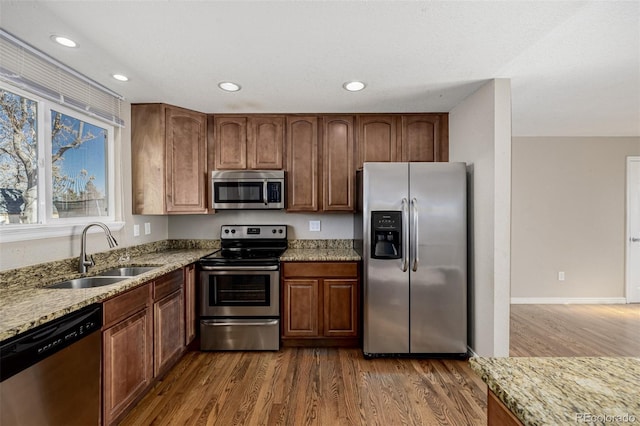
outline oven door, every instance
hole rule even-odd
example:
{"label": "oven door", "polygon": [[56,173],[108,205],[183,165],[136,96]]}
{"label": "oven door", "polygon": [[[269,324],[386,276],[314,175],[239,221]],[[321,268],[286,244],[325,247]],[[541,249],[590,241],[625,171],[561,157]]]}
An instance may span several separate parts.
{"label": "oven door", "polygon": [[201,317],[279,317],[279,266],[272,266],[248,267],[247,266],[235,267],[218,266],[214,267],[203,266],[201,273]]}

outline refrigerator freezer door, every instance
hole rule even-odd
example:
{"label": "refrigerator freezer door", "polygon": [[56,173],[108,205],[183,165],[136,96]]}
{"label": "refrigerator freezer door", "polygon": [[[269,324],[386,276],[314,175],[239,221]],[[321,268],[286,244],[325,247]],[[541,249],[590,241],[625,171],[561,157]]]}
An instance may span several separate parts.
{"label": "refrigerator freezer door", "polygon": [[[363,339],[363,350],[364,354],[408,353],[409,349],[409,276],[407,268],[403,272],[403,259],[407,258],[406,245],[403,240],[402,255],[399,259],[372,259],[372,250],[371,211],[403,211],[403,199],[408,200],[408,163],[365,163],[363,170]],[[406,231],[406,212],[400,215],[403,219],[402,232]]]}
{"label": "refrigerator freezer door", "polygon": [[462,163],[409,163],[409,189],[412,202],[411,213],[413,247],[410,256],[411,273],[410,296],[410,352],[417,354],[462,354],[467,352],[466,247],[466,166]]}

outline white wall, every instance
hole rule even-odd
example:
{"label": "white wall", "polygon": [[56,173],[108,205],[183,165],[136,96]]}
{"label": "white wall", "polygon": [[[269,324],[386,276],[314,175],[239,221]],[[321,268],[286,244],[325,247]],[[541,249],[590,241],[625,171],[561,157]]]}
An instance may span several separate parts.
{"label": "white wall", "polygon": [[511,102],[510,80],[498,79],[489,82],[450,111],[450,161],[466,161],[469,178],[469,216],[470,236],[469,240],[470,313],[470,347],[481,356],[508,356],[509,344],[510,237]]}
{"label": "white wall", "polygon": [[[221,225],[246,224],[288,224],[288,239],[353,239],[353,214],[349,213],[327,214],[313,214],[287,213],[279,211],[219,211],[212,215],[180,216],[173,216],[169,218],[169,239],[218,239],[220,235],[220,229]],[[309,220],[321,220],[321,232],[309,232]]]}
{"label": "white wall", "polygon": [[[125,221],[124,229],[113,233],[120,247],[124,247],[166,239],[168,234],[168,221],[166,216],[132,216],[131,162],[131,147],[130,128],[126,127],[116,131],[115,144],[116,169],[115,171],[116,185],[121,191],[121,196],[116,201],[116,208],[119,213],[118,220]],[[14,242],[0,242],[0,270],[15,268],[78,256],[80,252],[80,233],[83,229],[79,226],[77,235],[67,237],[38,239]],[[87,246],[89,253],[109,250],[108,245],[102,231],[88,235]],[[130,104],[122,103],[122,117],[125,121],[125,125],[130,125]],[[141,236],[133,237],[133,224],[140,224]],[[151,226],[151,235],[144,235],[144,222],[149,222]]]}
{"label": "white wall", "polygon": [[[513,139],[513,152],[512,281],[511,294],[513,303],[623,303],[625,294],[625,218],[626,156],[640,155],[640,137],[522,137]],[[565,281],[558,281],[559,271],[565,271]]]}

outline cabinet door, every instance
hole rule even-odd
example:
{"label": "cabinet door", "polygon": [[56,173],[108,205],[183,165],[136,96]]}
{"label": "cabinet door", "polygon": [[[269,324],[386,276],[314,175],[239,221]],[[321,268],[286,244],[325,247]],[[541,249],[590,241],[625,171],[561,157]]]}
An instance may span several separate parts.
{"label": "cabinet door", "polygon": [[318,144],[318,117],[305,117],[287,116],[286,150],[287,192],[287,211],[318,211],[319,207]]}
{"label": "cabinet door", "polygon": [[214,122],[215,168],[221,170],[228,169],[232,170],[247,169],[247,117],[236,117],[214,116]]}
{"label": "cabinet door", "polygon": [[397,129],[396,128],[397,116],[389,115],[363,115],[358,117],[358,161],[357,168],[362,169],[364,162],[395,162],[398,158]]}
{"label": "cabinet door", "polygon": [[284,294],[283,325],[283,337],[319,337],[319,332],[318,310],[319,298],[319,280],[315,279],[287,279],[283,280]]}
{"label": "cabinet door", "polygon": [[168,213],[176,212],[205,213],[207,209],[206,192],[206,115],[178,108],[166,107],[166,209]]}
{"label": "cabinet door", "polygon": [[190,344],[194,339],[196,335],[196,323],[197,319],[196,310],[196,288],[195,265],[191,264],[184,268],[184,282],[185,314],[185,346]]}
{"label": "cabinet door", "polygon": [[146,308],[133,315],[103,332],[103,414],[104,424],[109,425],[132,404],[146,389],[152,378],[152,321],[150,309]]}
{"label": "cabinet door", "polygon": [[280,116],[253,116],[249,118],[249,123],[247,145],[247,168],[252,169],[274,169],[281,170],[283,167],[284,124],[284,117]]}
{"label": "cabinet door", "polygon": [[356,337],[358,332],[358,279],[324,279],[323,284],[324,302],[323,306],[324,334],[327,337]]}
{"label": "cabinet door", "polygon": [[425,162],[431,162],[438,161],[439,155],[440,127],[440,117],[437,115],[408,115],[402,117],[402,125],[401,136],[402,142],[401,146],[402,154],[402,161]]}
{"label": "cabinet door", "polygon": [[162,299],[154,304],[154,375],[157,376],[165,372],[180,355],[184,347],[185,338],[184,335],[184,303],[182,289]]}
{"label": "cabinet door", "polygon": [[354,156],[353,116],[328,116],[323,118],[323,211],[354,211],[354,198],[355,176],[353,155]]}

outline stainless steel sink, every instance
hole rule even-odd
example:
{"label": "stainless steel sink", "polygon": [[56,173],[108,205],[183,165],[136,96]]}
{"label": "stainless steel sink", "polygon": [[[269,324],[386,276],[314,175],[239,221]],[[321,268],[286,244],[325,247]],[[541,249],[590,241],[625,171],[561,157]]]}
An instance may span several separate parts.
{"label": "stainless steel sink", "polygon": [[53,284],[48,286],[48,288],[65,289],[77,289],[99,287],[114,284],[124,280],[128,279],[128,277],[117,277],[97,276],[92,277],[87,277],[69,280]]}
{"label": "stainless steel sink", "polygon": [[123,267],[111,269],[100,273],[99,272],[99,276],[109,277],[114,276],[127,277],[131,277],[139,275],[153,270],[157,268],[157,266],[135,266],[131,267]]}

